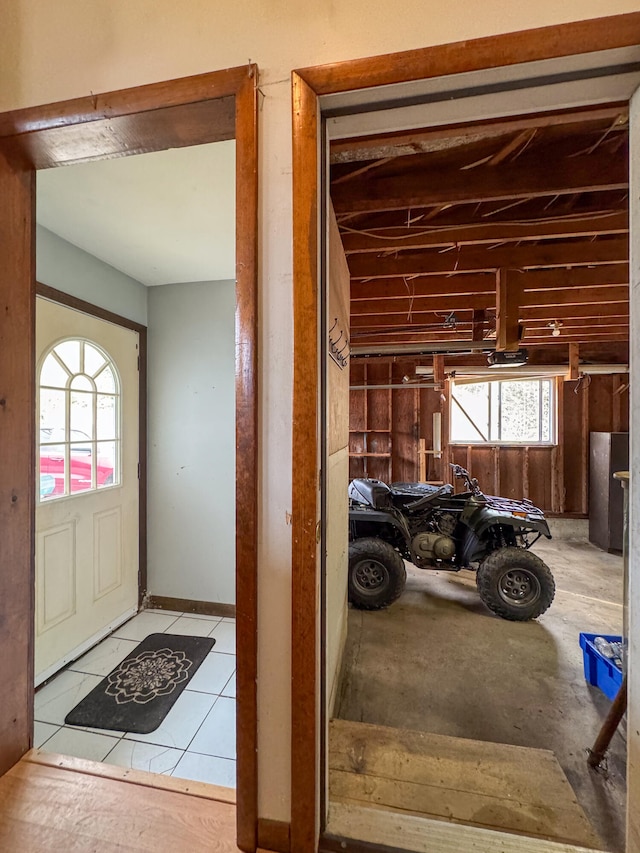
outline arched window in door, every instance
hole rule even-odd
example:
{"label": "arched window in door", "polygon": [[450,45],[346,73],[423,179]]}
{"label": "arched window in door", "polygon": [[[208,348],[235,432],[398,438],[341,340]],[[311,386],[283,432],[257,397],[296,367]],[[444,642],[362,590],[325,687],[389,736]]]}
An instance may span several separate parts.
{"label": "arched window in door", "polygon": [[110,487],[120,483],[120,383],[115,365],[107,353],[95,344],[81,338],[60,341],[48,351],[42,363],[39,375],[38,423],[39,427],[39,499],[43,501]]}

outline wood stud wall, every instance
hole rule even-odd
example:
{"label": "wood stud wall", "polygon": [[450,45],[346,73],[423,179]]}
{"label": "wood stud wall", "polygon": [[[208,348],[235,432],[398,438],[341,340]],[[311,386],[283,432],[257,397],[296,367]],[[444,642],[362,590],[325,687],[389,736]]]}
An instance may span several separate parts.
{"label": "wood stud wall", "polygon": [[[414,388],[355,390],[350,391],[350,478],[369,476],[387,482],[403,482],[419,480],[418,442],[424,437],[428,451],[433,446],[432,425],[434,412],[442,412],[442,458],[427,457],[427,481],[451,481],[448,462],[455,462],[469,469],[486,492],[514,498],[526,497],[550,514],[578,517],[588,515],[589,435],[590,431],[627,431],[629,418],[627,375],[595,375],[578,382],[557,378],[557,446],[450,445],[448,441],[449,395],[448,380],[440,389]],[[415,375],[415,363],[355,360],[351,364],[351,385],[401,384],[403,375]]]}

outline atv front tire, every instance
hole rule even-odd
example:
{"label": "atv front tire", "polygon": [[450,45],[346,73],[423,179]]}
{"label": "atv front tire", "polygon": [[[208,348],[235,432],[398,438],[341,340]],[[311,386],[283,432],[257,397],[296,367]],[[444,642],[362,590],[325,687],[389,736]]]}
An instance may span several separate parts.
{"label": "atv front tire", "polygon": [[526,621],[536,618],[546,611],[553,601],[555,593],[555,583],[551,572],[547,566],[536,554],[518,547],[503,547],[489,554],[478,568],[476,580],[480,597],[487,607],[502,618],[514,621]]}
{"label": "atv front tire", "polygon": [[390,544],[380,538],[366,538],[353,541],[349,546],[349,561],[348,592],[349,600],[357,609],[376,610],[387,607],[401,595],[406,583],[406,571],[402,557]]}

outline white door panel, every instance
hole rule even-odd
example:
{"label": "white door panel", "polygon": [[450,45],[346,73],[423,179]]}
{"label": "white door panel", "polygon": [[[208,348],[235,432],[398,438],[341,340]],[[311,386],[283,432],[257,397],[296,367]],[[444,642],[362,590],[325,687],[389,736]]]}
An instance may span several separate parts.
{"label": "white door panel", "polygon": [[[36,517],[36,624],[35,661],[36,683],[49,676],[137,609],[138,585],[138,333],[39,298],[36,316],[36,353],[39,384],[40,366],[52,347],[65,340],[82,340],[96,345],[113,362],[119,382],[119,398],[102,409],[95,401],[79,412],[86,435],[86,446],[81,446],[71,390],[55,411],[56,424],[49,423],[43,407],[38,413],[43,442],[50,431],[61,444],[42,449]],[[92,405],[93,424],[113,420],[113,410],[118,408],[117,440],[100,443],[99,427],[85,426]],[[94,372],[87,347],[84,367],[90,378]],[[86,395],[85,401],[110,399],[95,393]],[[72,387],[90,386],[90,380],[77,379]],[[111,448],[113,462],[105,461],[100,454]],[[65,422],[67,426],[66,439],[79,442],[65,450]],[[97,458],[91,474],[93,455]]]}

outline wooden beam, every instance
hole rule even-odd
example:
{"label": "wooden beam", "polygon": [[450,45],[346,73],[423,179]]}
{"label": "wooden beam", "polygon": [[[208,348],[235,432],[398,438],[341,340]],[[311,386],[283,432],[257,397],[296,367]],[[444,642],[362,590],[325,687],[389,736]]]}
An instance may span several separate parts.
{"label": "wooden beam", "polygon": [[579,391],[579,395],[581,399],[581,427],[580,431],[581,443],[581,470],[585,473],[581,478],[581,512],[586,515],[589,511],[589,476],[586,475],[589,470],[590,437],[589,386],[589,382],[582,382]]}
{"label": "wooden beam", "polygon": [[[294,438],[292,450],[292,542],[291,629],[294,640],[291,662],[291,691],[295,698],[291,713],[291,777],[296,794],[291,803],[291,850],[316,850],[319,832],[319,821],[317,809],[320,758],[317,741],[319,707],[318,703],[320,668],[314,615],[318,606],[320,561],[316,535],[319,514],[318,491],[318,396],[316,382],[318,355],[317,313],[319,302],[318,236],[319,220],[318,202],[319,194],[317,165],[319,110],[318,100],[309,86],[294,71],[293,78],[293,219],[294,223],[293,256],[294,295],[293,424]],[[306,611],[309,601],[314,601],[313,613]],[[315,378],[309,382],[308,370]]]}
{"label": "wooden beam", "polygon": [[[449,138],[459,139],[467,137],[473,139],[487,131],[495,135],[514,133],[531,128],[543,128],[600,121],[628,120],[628,102],[621,102],[613,105],[589,107],[569,112],[560,110],[543,113],[536,113],[490,121],[482,120],[462,125],[456,124],[447,126],[386,133],[379,135],[331,141],[331,152],[332,162],[347,162],[351,153],[364,153],[371,150],[386,147],[409,148],[413,154],[424,143]],[[362,155],[359,160],[366,159]]]}
{"label": "wooden beam", "polygon": [[629,333],[629,326],[627,322],[621,324],[602,326],[602,327],[590,325],[582,327],[570,327],[563,331],[560,336],[554,337],[549,329],[527,329],[525,336],[527,341],[534,339],[547,338],[564,341],[572,340],[586,340],[606,337],[612,335],[624,334],[628,337]]}
{"label": "wooden beam", "polygon": [[[532,320],[526,321],[526,325],[527,331],[535,331],[539,333],[545,331],[549,334],[551,325],[556,320],[561,321],[560,336],[567,333],[574,333],[578,330],[590,330],[595,331],[602,330],[612,327],[628,328],[629,324],[629,317],[624,315],[620,316],[615,315],[607,317],[597,317],[589,318],[568,316],[564,318],[555,315],[549,321],[543,320]],[[570,306],[569,311],[573,310]]]}
{"label": "wooden beam", "polygon": [[629,301],[629,286],[618,286],[616,287],[596,287],[574,288],[552,291],[524,291],[523,306],[582,305],[593,305]]}
{"label": "wooden beam", "polygon": [[579,343],[569,343],[568,347],[569,355],[569,370],[566,379],[570,381],[578,380],[579,376]]}
{"label": "wooden beam", "polygon": [[[414,298],[406,296],[402,299],[393,300],[393,312],[403,313],[406,319],[411,311],[412,316],[417,311],[433,312],[446,310],[491,308],[495,306],[495,288],[488,292],[471,295],[431,296]],[[380,315],[390,311],[390,300],[375,300],[357,302],[357,310],[352,302],[352,317],[356,318],[366,315]]]}
{"label": "wooden beam", "polygon": [[[467,342],[471,344],[470,336],[462,332],[455,332],[448,337],[438,332],[417,332],[412,333],[398,332],[381,332],[364,330],[361,334],[353,336],[353,344],[359,348],[367,346],[386,345],[400,346],[406,344],[424,344],[458,342]],[[584,343],[629,342],[629,333],[627,327],[608,329],[602,332],[587,332],[565,335],[559,338],[548,335],[529,335],[525,333],[524,343],[527,347],[535,345],[557,345],[561,346],[573,341]],[[487,347],[494,348],[495,339],[486,339]]]}
{"label": "wooden beam", "polygon": [[433,378],[434,382],[437,387],[436,390],[441,388],[445,378],[444,363],[444,356],[436,354],[433,357]]}
{"label": "wooden beam", "polygon": [[578,318],[599,320],[611,317],[629,318],[629,306],[628,301],[601,304],[591,304],[572,306],[544,306],[532,308],[528,307],[523,308],[521,312],[521,318],[528,326],[539,321],[565,320],[569,318]]}
{"label": "wooden beam", "polygon": [[[387,299],[404,298],[412,294],[426,296],[441,294],[451,294],[489,292],[495,289],[495,272],[479,272],[456,276],[436,275],[422,276],[406,281],[402,278],[392,277],[384,279],[364,281],[356,280],[351,282],[351,302],[366,299]],[[563,288],[568,287],[591,287],[613,285],[627,285],[629,281],[628,263],[619,263],[596,266],[592,268],[581,266],[570,269],[560,268],[549,270],[529,270],[521,273],[525,291]]]}
{"label": "wooden beam", "polygon": [[514,351],[518,349],[520,344],[519,327],[519,313],[522,296],[522,285],[519,274],[507,269],[498,269],[496,276],[496,351]]}
{"label": "wooden beam", "polygon": [[472,324],[472,340],[477,341],[481,341],[484,335],[486,319],[486,311],[483,309],[477,309],[473,311]]}
{"label": "wooden beam", "polygon": [[[565,327],[590,325],[595,326],[628,324],[629,316],[628,303],[624,302],[607,304],[567,305],[562,306],[552,305],[534,308],[520,308],[520,321],[527,324],[527,328],[537,328],[542,327],[556,320],[561,321]],[[443,311],[431,311],[413,310],[409,318],[407,311],[386,311],[380,314],[360,314],[356,309],[351,316],[353,328],[364,327],[379,327],[383,328],[421,326],[443,327]],[[480,322],[485,323],[496,316],[483,309],[456,309],[455,314],[458,328],[473,328],[474,324]],[[479,316],[483,310],[485,315],[482,321],[474,320],[474,315]],[[448,305],[448,300],[442,304]]]}
{"label": "wooden beam", "polygon": [[[368,318],[360,318],[358,324],[353,324],[353,334],[354,340],[367,334],[389,334],[430,333],[444,340],[458,336],[477,342],[485,339],[484,330],[481,337],[473,337],[474,327],[472,322],[467,321],[459,322],[455,328],[445,328],[437,318],[432,322],[416,322],[409,324],[400,321],[392,322],[385,322],[385,318],[374,317]],[[561,338],[584,333],[599,333],[629,331],[629,317],[610,317],[602,322],[571,318],[562,321]],[[525,325],[525,337],[553,336],[550,322],[542,321],[530,322]]]}
{"label": "wooden beam", "polygon": [[512,164],[502,164],[499,169],[480,168],[469,170],[442,169],[440,165],[432,165],[425,159],[431,155],[418,155],[411,159],[414,168],[411,174],[389,177],[373,177],[369,175],[333,187],[331,194],[336,213],[353,213],[422,208],[428,206],[524,199],[608,190],[626,190],[628,186],[628,161],[623,155],[613,158],[605,151],[576,158],[562,157],[545,150],[543,157],[538,152],[525,163],[522,159]]}
{"label": "wooden beam", "polygon": [[[354,324],[358,326],[358,318],[368,315],[382,315],[395,312],[414,319],[419,312],[436,312],[495,308],[495,290],[474,295],[430,296],[405,297],[393,301],[393,312],[390,312],[390,300],[380,300],[360,301],[356,307],[352,305]],[[521,320],[525,318],[527,310],[532,307],[549,310],[549,306],[585,306],[604,305],[611,303],[628,303],[629,288],[625,286],[612,287],[571,288],[563,290],[523,291],[521,306]]]}
{"label": "wooden beam", "polygon": [[415,249],[450,245],[478,245],[495,243],[551,239],[559,237],[572,238],[626,234],[628,230],[628,213],[622,212],[596,217],[577,218],[573,217],[559,218],[553,221],[546,220],[538,222],[534,219],[526,223],[474,222],[449,228],[429,227],[429,223],[411,228],[389,228],[357,233],[343,228],[341,239],[346,254]]}
{"label": "wooden beam", "polygon": [[349,267],[352,278],[369,279],[419,275],[450,274],[472,271],[495,270],[499,268],[528,269],[604,264],[617,264],[627,262],[629,254],[628,240],[624,238],[602,240],[499,247],[493,250],[470,247],[443,252],[407,252],[381,257],[370,254],[351,255],[349,259]]}
{"label": "wooden beam", "polygon": [[0,434],[0,527],[0,603],[0,642],[5,652],[0,657],[0,753],[0,775],[6,772],[32,746],[33,732],[34,552],[35,484],[35,270],[35,175],[31,170],[15,171],[0,153],[0,244],[3,248],[0,269],[0,294],[2,309],[0,313]]}
{"label": "wooden beam", "polygon": [[569,217],[594,217],[627,212],[626,192],[611,191],[607,192],[554,197],[552,201],[544,197],[519,202],[514,206],[500,202],[490,202],[482,204],[462,202],[449,206],[440,205],[409,210],[408,208],[393,211],[344,213],[337,217],[340,226],[346,226],[367,232],[394,228],[416,235],[428,229],[438,228],[462,228],[475,223],[513,225],[529,219],[547,221]]}

